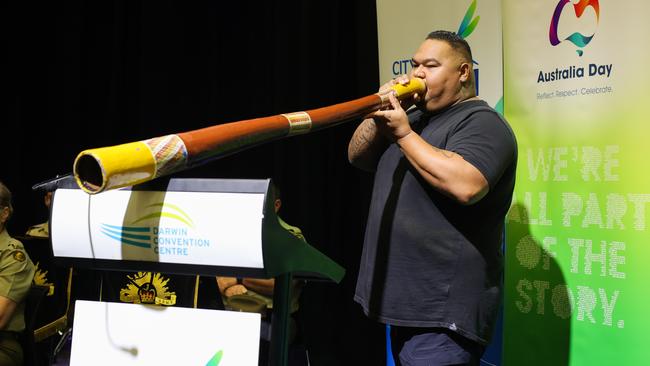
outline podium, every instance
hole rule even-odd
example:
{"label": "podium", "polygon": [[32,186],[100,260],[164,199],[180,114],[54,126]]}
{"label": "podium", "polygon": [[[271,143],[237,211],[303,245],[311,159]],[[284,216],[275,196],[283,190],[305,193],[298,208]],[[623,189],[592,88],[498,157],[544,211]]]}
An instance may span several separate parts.
{"label": "podium", "polygon": [[270,180],[220,179],[185,179],[173,178],[152,181],[144,184],[90,196],[78,188],[72,179],[58,181],[51,208],[50,233],[54,258],[58,265],[86,268],[123,271],[147,271],[194,275],[266,278],[275,278],[270,360],[272,365],[287,365],[287,341],[291,283],[293,278],[340,282],[345,272],[343,268],[311,246],[306,244],[281,227],[274,210]]}

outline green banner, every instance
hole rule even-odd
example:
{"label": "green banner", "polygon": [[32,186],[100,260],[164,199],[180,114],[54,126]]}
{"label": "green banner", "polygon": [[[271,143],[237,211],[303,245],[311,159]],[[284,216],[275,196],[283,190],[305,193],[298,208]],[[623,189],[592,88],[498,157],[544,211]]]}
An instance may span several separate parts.
{"label": "green banner", "polygon": [[504,0],[503,5],[504,86],[505,114],[518,137],[519,151],[517,182],[513,205],[508,215],[504,315],[504,348],[503,361],[505,365],[639,365],[650,363],[650,347],[645,346],[650,322],[645,306],[650,298],[645,282],[650,276],[649,220],[646,211],[650,202],[650,175],[645,158],[650,155],[650,128],[646,114],[647,87],[650,83],[650,45],[647,41],[650,25],[645,19],[650,11],[650,3],[640,0],[616,1],[578,0],[520,1]]}

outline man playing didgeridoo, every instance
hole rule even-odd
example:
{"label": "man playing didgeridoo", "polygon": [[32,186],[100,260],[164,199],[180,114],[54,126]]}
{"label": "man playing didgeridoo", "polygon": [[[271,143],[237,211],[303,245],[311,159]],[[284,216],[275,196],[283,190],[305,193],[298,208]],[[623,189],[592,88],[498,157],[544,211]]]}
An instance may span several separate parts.
{"label": "man playing didgeridoo", "polygon": [[[355,297],[368,316],[391,326],[392,349],[400,365],[477,365],[491,335],[501,298],[503,266],[502,241],[505,215],[510,205],[514,186],[517,155],[516,138],[505,120],[476,95],[471,50],[466,41],[453,32],[435,31],[429,34],[413,56],[411,73],[386,83],[379,93],[390,93],[391,107],[373,113],[358,126],[349,144],[348,156],[351,163],[361,169],[376,172]],[[423,79],[427,88],[425,93],[401,104],[388,89],[396,83],[406,84],[413,78]]]}

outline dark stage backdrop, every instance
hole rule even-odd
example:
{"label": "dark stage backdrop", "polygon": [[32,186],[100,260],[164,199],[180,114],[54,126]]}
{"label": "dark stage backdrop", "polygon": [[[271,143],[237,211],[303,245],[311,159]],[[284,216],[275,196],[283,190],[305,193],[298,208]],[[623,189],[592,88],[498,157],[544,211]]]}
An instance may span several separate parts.
{"label": "dark stage backdrop", "polygon": [[[9,232],[19,235],[29,226],[47,219],[41,194],[30,190],[32,184],[71,171],[75,155],[83,149],[124,143],[177,132],[183,132],[215,124],[326,106],[371,94],[379,87],[375,0],[331,1],[210,1],[106,1],[22,3],[9,5],[4,14],[6,48],[3,84],[9,97],[2,129],[2,151],[0,177],[14,192],[15,215]],[[289,138],[254,148],[174,176],[233,178],[272,178],[282,187],[284,205],[280,213],[288,223],[301,227],[309,243],[348,269],[342,284],[310,283],[304,291],[301,314],[313,365],[377,365],[383,362],[383,329],[364,317],[353,296],[372,181],[372,176],[352,168],[346,160],[347,144],[357,122],[311,134]]]}

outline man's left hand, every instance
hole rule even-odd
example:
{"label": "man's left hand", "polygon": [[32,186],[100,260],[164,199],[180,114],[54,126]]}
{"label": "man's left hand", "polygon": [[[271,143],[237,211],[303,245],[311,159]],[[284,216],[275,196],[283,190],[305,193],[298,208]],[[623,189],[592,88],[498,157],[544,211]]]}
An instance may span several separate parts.
{"label": "man's left hand", "polygon": [[381,133],[392,141],[396,141],[406,136],[412,132],[408,119],[408,117],[397,98],[394,92],[389,94],[389,99],[392,109],[380,110],[373,113],[370,116],[374,118],[375,123],[378,129]]}

